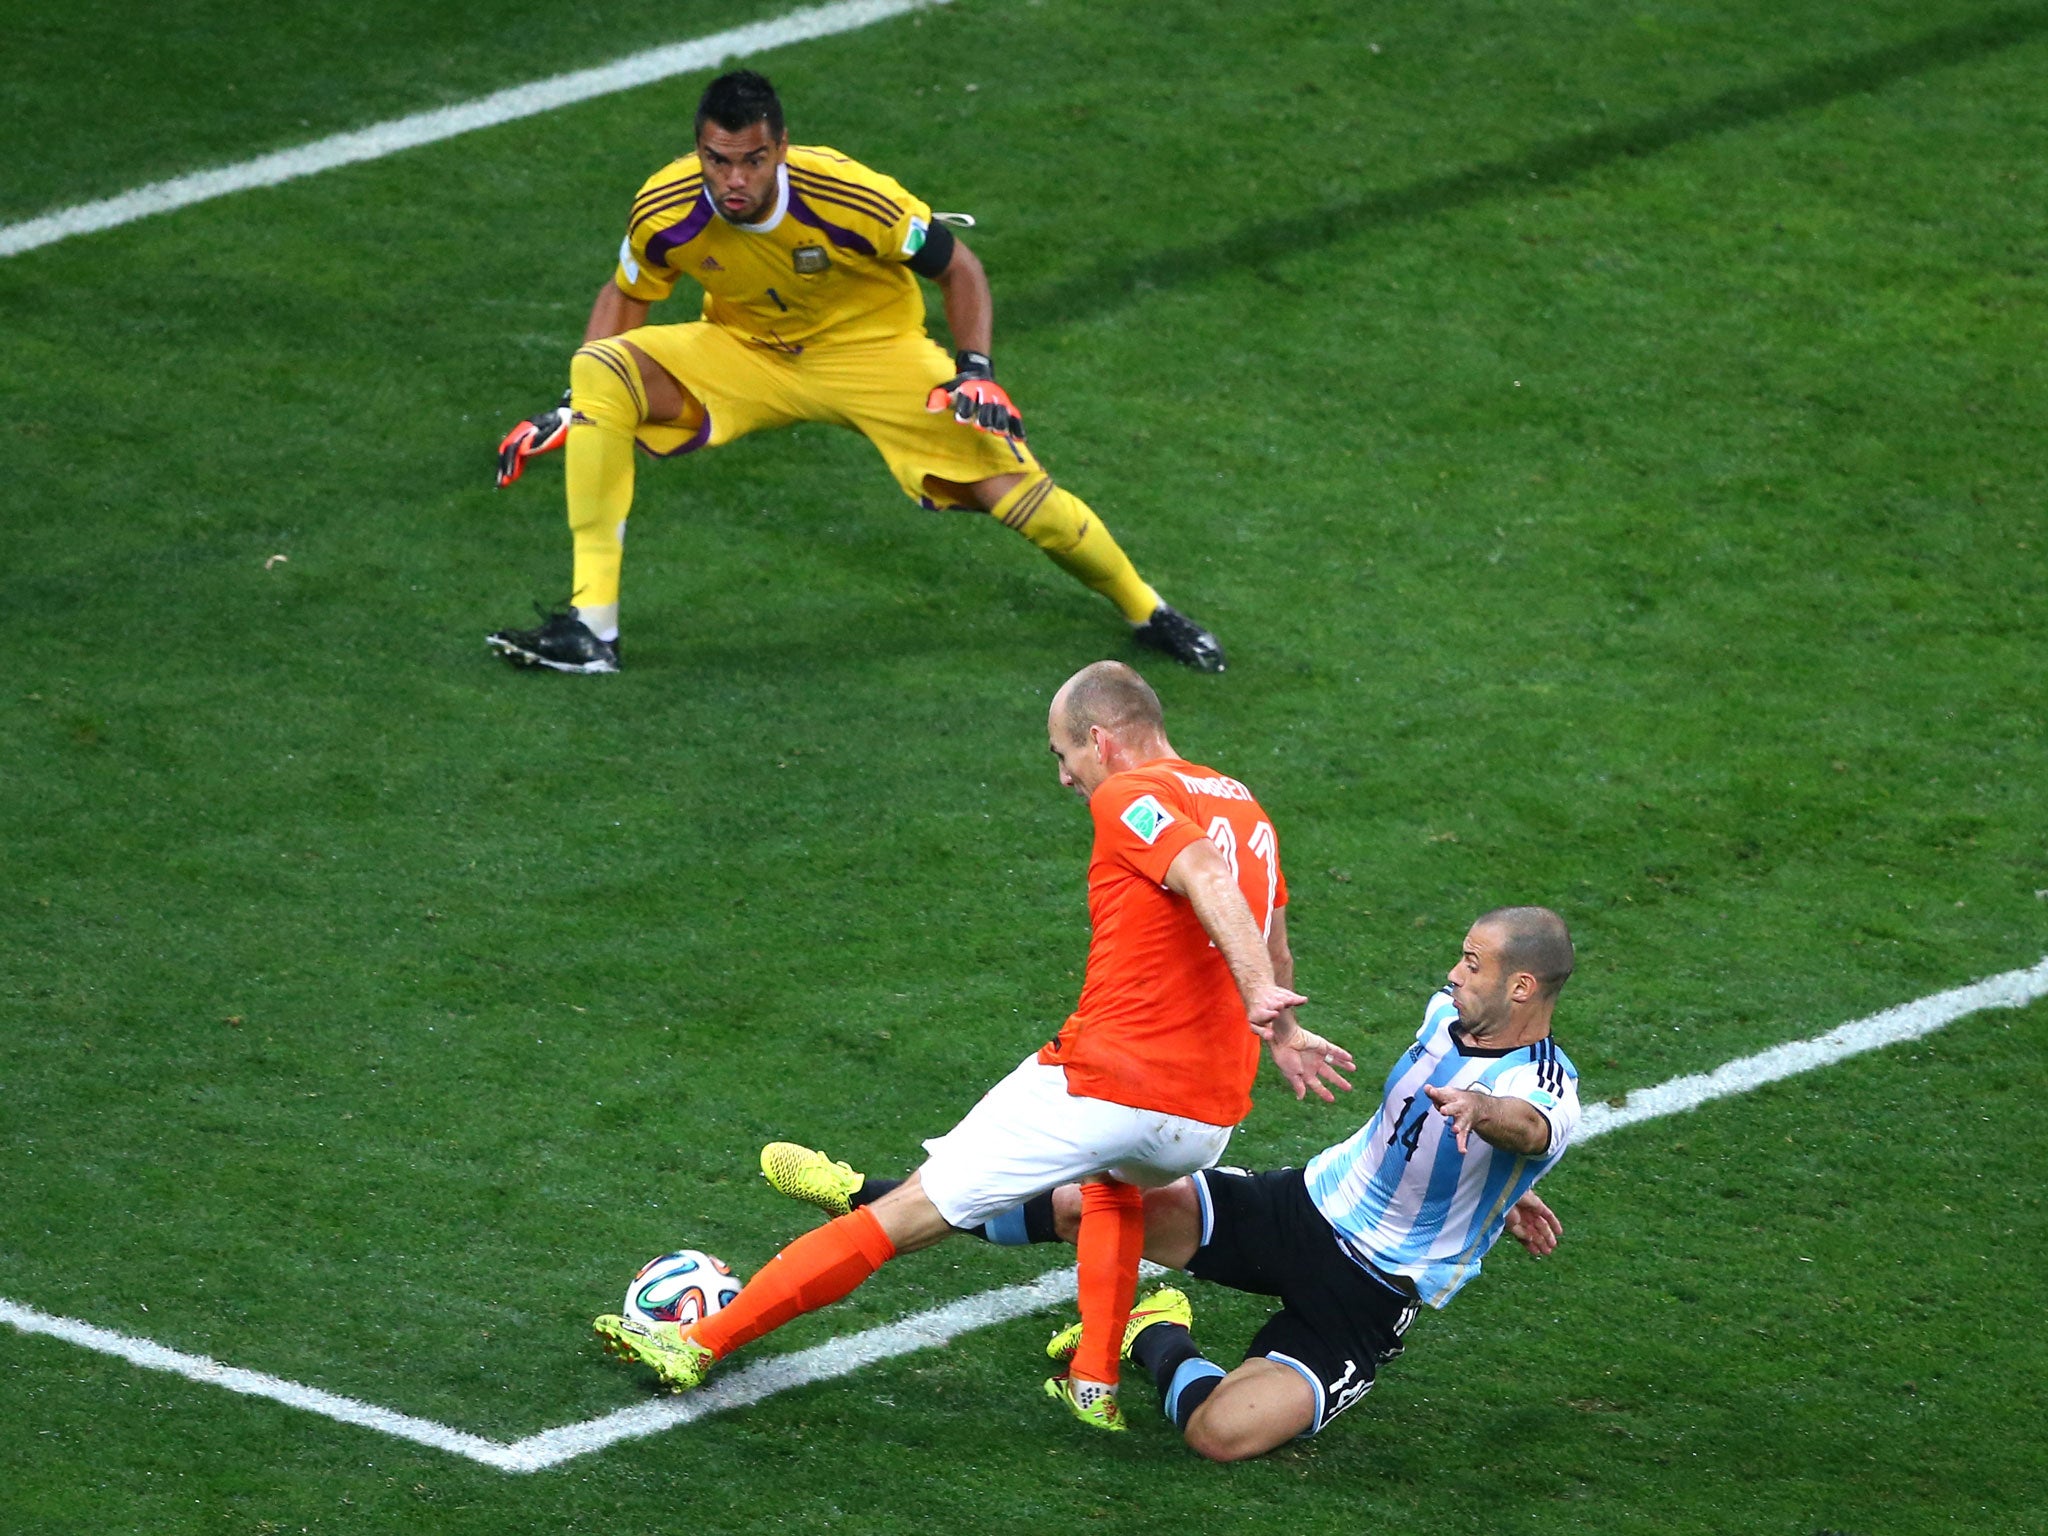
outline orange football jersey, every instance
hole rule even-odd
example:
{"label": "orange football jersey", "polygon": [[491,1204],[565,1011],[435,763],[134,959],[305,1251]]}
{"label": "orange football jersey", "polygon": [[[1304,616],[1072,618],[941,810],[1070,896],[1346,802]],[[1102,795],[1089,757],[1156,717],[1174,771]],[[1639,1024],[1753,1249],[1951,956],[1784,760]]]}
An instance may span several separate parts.
{"label": "orange football jersey", "polygon": [[1236,780],[1183,760],[1165,759],[1108,778],[1088,801],[1096,832],[1088,874],[1092,937],[1083,989],[1076,1009],[1038,1060],[1062,1066],[1075,1094],[1224,1125],[1236,1125],[1249,1111],[1262,1042],[1252,1033],[1236,983],[1188,901],[1163,886],[1167,869],[1185,848],[1204,835],[1223,853],[1262,933],[1288,898],[1273,825],[1249,790]]}

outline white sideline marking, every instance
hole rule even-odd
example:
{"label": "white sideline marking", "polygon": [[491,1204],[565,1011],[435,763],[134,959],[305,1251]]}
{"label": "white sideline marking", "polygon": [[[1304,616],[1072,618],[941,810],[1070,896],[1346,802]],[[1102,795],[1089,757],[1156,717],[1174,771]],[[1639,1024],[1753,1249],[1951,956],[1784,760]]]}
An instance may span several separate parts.
{"label": "white sideline marking", "polygon": [[[644,1437],[725,1410],[753,1404],[779,1392],[843,1376],[860,1368],[1066,1301],[1076,1294],[1075,1270],[1070,1266],[1028,1283],[993,1290],[799,1352],[760,1361],[685,1397],[653,1401],[504,1444],[357,1400],[180,1352],[77,1320],[61,1318],[0,1298],[0,1320],[24,1332],[41,1334],[243,1394],[262,1397],[458,1455],[516,1474],[540,1471],[623,1440]],[[1711,1073],[1685,1076],[1630,1094],[1622,1106],[1588,1105],[1578,1139],[1591,1139],[1627,1125],[1680,1112],[1891,1044],[1922,1037],[1981,1010],[2020,1008],[2048,994],[2048,956],[2041,962],[1883,1011],[1805,1041],[1791,1042],[1726,1064]]]}
{"label": "white sideline marking", "polygon": [[0,227],[0,258],[15,255],[78,235],[113,228],[147,217],[245,190],[276,185],[330,169],[371,160],[795,43],[847,32],[949,0],[839,0],[701,38],[649,50],[603,65],[501,90],[483,98],[350,131],[232,165],[186,175]]}
{"label": "white sideline marking", "polygon": [[2048,956],[2033,967],[2004,973],[1880,1012],[1808,1040],[1789,1042],[1727,1063],[1710,1073],[1682,1076],[1650,1088],[1631,1092],[1619,1108],[1598,1102],[1585,1108],[1577,1136],[1581,1141],[1641,1121],[1690,1110],[1712,1100],[1752,1090],[1763,1085],[1895,1043],[1922,1037],[1973,1013],[1991,1008],[2018,1009],[2048,994]]}

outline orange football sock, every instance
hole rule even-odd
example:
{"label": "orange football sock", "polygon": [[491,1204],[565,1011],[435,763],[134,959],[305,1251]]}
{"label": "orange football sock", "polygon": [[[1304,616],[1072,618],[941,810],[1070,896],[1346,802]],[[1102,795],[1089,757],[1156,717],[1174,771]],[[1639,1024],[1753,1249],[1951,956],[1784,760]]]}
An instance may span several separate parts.
{"label": "orange football sock", "polygon": [[1079,1266],[1079,1302],[1083,1331],[1069,1374],[1076,1380],[1113,1384],[1118,1381],[1122,1339],[1136,1296],[1138,1268],[1144,1245],[1144,1210],[1142,1190],[1120,1181],[1086,1183],[1082,1188],[1082,1214],[1077,1243]]}
{"label": "orange football sock", "polygon": [[689,1331],[719,1359],[798,1317],[846,1297],[894,1255],[896,1249],[871,1208],[864,1206],[794,1240],[765,1265],[732,1303]]}

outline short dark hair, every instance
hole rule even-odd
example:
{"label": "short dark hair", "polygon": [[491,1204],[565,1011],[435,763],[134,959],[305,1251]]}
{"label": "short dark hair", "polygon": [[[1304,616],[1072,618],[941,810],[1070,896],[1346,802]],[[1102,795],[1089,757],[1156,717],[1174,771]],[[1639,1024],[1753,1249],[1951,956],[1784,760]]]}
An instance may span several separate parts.
{"label": "short dark hair", "polygon": [[699,101],[695,119],[695,132],[700,138],[707,121],[715,122],[729,132],[737,133],[757,123],[765,122],[772,139],[780,141],[784,132],[784,118],[781,104],[773,86],[766,77],[752,70],[736,70],[717,77],[705,89]]}
{"label": "short dark hair", "polygon": [[1535,905],[1498,908],[1482,916],[1475,925],[1498,928],[1503,935],[1502,960],[1508,974],[1526,972],[1534,976],[1539,986],[1539,997],[1544,1000],[1554,999],[1571,975],[1575,964],[1574,947],[1564,920],[1549,909]]}
{"label": "short dark hair", "polygon": [[1081,670],[1069,680],[1064,722],[1070,739],[1078,740],[1086,736],[1092,725],[1114,730],[1136,729],[1153,734],[1163,733],[1163,709],[1155,692],[1136,670],[1121,662],[1101,661]]}

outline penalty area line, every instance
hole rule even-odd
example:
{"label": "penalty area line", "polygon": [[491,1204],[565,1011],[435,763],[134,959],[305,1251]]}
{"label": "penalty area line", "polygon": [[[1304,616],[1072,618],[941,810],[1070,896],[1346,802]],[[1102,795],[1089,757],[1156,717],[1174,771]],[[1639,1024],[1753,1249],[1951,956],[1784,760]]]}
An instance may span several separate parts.
{"label": "penalty area line", "polygon": [[0,228],[0,259],[242,191],[277,185],[339,167],[361,163],[793,44],[849,32],[949,0],[839,0],[700,38],[648,50],[606,64],[504,89],[477,99],[341,133],[245,161],[149,184],[108,198],[64,208]]}
{"label": "penalty area line", "polygon": [[[1076,1294],[1076,1272],[1071,1265],[1026,1283],[983,1292],[922,1313],[722,1375],[696,1394],[652,1401],[506,1443],[282,1379],[234,1367],[0,1298],[0,1321],[26,1333],[41,1334],[191,1380],[270,1400],[474,1460],[509,1473],[538,1472],[629,1439],[645,1437],[790,1390],[848,1375],[856,1370],[1065,1302]],[[1629,1094],[1620,1106],[1598,1103],[1585,1109],[1577,1140],[1590,1139],[1633,1124],[1686,1111],[1892,1044],[1923,1037],[1972,1014],[1993,1009],[2018,1009],[2048,995],[2048,956],[2040,962],[1882,1011],[1807,1040],[1791,1042],[1725,1064],[1709,1073],[1683,1076]]]}

